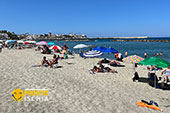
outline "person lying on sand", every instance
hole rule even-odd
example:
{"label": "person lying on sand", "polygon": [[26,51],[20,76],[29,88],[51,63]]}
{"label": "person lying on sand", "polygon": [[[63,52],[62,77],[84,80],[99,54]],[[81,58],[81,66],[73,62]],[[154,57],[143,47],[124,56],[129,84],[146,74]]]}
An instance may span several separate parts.
{"label": "person lying on sand", "polygon": [[112,62],[111,60],[109,64],[112,66],[116,66],[120,65],[120,63],[114,60]]}
{"label": "person lying on sand", "polygon": [[44,56],[42,61],[41,62],[41,66],[48,66],[49,64],[48,59],[47,61],[45,56]]}
{"label": "person lying on sand", "polygon": [[108,67],[104,67],[101,62],[99,65],[99,69],[103,71],[104,72],[105,72],[117,73],[117,71],[115,71],[115,70]]}
{"label": "person lying on sand", "polygon": [[98,62],[98,64],[103,63],[109,63],[109,65],[113,66],[117,66],[121,64],[117,61],[113,60],[112,61],[108,60],[105,58],[104,59]]}

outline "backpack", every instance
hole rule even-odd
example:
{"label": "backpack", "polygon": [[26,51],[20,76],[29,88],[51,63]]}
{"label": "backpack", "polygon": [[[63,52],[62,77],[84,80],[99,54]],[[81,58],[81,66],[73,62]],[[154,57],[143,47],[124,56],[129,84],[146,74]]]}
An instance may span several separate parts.
{"label": "backpack", "polygon": [[134,73],[133,81],[138,80],[139,80],[139,76],[137,72]]}

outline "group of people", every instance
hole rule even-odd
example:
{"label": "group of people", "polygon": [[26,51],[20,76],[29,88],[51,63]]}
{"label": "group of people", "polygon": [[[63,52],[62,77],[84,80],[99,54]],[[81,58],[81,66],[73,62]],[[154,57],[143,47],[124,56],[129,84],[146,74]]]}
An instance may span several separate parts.
{"label": "group of people", "polygon": [[106,72],[115,73],[119,73],[117,71],[108,67],[105,67],[101,62],[98,67],[96,66],[92,67],[94,68],[90,70],[94,73],[102,73]]}
{"label": "group of people", "polygon": [[[159,53],[154,53],[156,54],[151,56],[162,56],[164,54],[161,52]],[[148,54],[146,53],[144,53],[144,58],[147,58],[148,56]]]}
{"label": "group of people", "polygon": [[53,59],[48,61],[45,56],[43,58],[41,62],[41,66],[45,66],[46,67],[50,66],[50,68],[53,68],[55,64],[56,66],[58,63],[58,61],[60,57],[58,54],[58,58],[54,53]]}

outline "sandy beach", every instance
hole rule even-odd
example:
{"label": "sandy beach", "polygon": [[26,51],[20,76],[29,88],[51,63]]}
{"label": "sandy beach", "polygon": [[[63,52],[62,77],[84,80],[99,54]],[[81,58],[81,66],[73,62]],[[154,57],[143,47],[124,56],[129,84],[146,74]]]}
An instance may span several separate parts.
{"label": "sandy beach", "polygon": [[[48,67],[39,67],[43,56],[47,56],[48,59],[52,59],[53,55],[44,55],[32,49],[20,50],[11,50],[3,49],[3,51],[0,55],[0,112],[3,113],[63,113],[153,113],[160,112],[147,108],[143,108],[136,105],[137,102],[143,99],[148,101],[153,100],[157,102],[164,113],[169,113],[170,109],[170,90],[166,90],[156,89],[150,86],[146,83],[138,82],[132,82],[133,73],[134,73],[132,64],[128,64],[122,63],[126,67],[110,67],[116,70],[119,72],[117,73],[106,73],[90,74],[89,69],[96,65],[100,59],[96,58],[90,59],[85,59],[81,58],[77,55],[73,56],[69,56],[69,59],[63,60],[59,60],[58,68],[52,69]],[[29,101],[21,101],[17,102],[13,100],[11,95],[14,89],[20,89],[36,89],[34,88],[41,89],[45,88],[49,90],[48,91],[49,100],[45,102]],[[140,77],[147,77],[148,71],[145,66],[138,66],[137,71]],[[156,75],[160,76],[160,71],[158,71]]]}

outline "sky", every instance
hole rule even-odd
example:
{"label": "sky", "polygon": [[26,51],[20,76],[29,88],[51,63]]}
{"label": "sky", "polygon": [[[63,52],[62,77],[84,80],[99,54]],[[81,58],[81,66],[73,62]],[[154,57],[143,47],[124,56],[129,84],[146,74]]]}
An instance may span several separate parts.
{"label": "sky", "polygon": [[0,30],[7,30],[19,34],[26,33],[35,34],[39,34],[51,32],[54,34],[67,34],[72,33],[81,34],[85,34],[89,37],[109,37],[132,36],[154,36],[152,37],[159,36],[166,37],[170,36],[170,0],[0,0]]}

